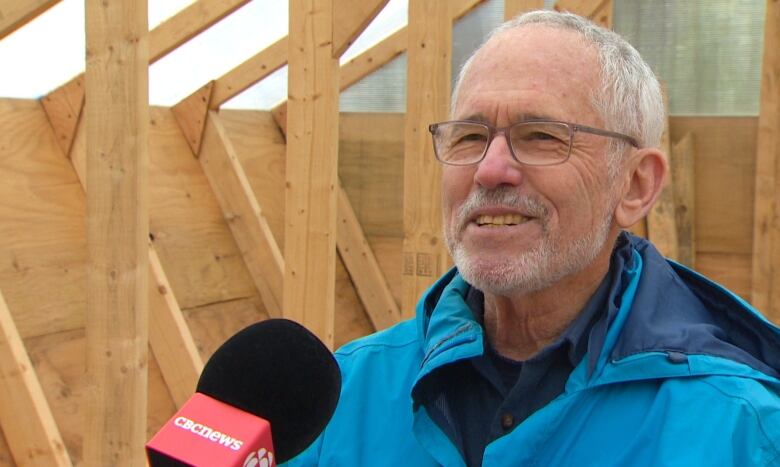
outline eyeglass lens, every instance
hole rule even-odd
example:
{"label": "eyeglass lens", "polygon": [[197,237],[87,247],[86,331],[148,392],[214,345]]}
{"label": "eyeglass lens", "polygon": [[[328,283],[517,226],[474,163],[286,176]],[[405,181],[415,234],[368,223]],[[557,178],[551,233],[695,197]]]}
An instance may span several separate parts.
{"label": "eyeglass lens", "polygon": [[[526,164],[545,165],[560,163],[566,160],[569,154],[571,133],[567,124],[554,122],[523,122],[507,129],[512,150],[517,160]],[[491,136],[489,127],[478,123],[460,122],[446,122],[438,125],[434,134],[434,140],[437,157],[443,162],[455,165],[467,165],[479,162],[485,154]]]}

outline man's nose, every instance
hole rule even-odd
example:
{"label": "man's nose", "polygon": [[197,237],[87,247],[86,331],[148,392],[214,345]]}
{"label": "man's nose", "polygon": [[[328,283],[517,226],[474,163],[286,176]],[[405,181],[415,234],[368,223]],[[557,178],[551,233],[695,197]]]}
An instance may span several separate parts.
{"label": "man's nose", "polygon": [[478,165],[474,177],[476,183],[486,188],[490,189],[495,188],[501,185],[519,185],[522,180],[522,176],[521,165],[515,160],[507,143],[507,139],[502,132],[495,135],[488,143],[487,153],[483,159]]}

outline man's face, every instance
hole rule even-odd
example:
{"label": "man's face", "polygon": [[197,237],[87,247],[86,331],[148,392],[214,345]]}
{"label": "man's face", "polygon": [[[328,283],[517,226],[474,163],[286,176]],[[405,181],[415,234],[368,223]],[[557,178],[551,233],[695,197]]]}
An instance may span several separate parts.
{"label": "man's face", "polygon": [[[607,138],[576,132],[569,161],[559,165],[540,167],[522,165],[513,159],[503,137],[494,138],[484,159],[477,165],[462,167],[445,166],[443,172],[443,209],[446,241],[455,262],[466,280],[481,290],[502,295],[535,292],[584,269],[601,252],[611,228],[615,202],[607,173]],[[594,48],[584,45],[579,35],[573,32],[537,25],[531,25],[493,37],[479,53],[462,83],[455,113],[455,119],[479,120],[501,128],[531,118],[543,118],[599,127],[604,125],[590,101],[594,91],[600,83],[598,59]]]}

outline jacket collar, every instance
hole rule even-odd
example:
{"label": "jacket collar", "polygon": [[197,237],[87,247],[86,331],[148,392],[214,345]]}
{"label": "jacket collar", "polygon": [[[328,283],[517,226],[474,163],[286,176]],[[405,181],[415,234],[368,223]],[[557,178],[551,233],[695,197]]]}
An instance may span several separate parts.
{"label": "jacket collar", "polygon": [[[718,374],[724,371],[754,376],[756,372],[776,379],[780,373],[780,329],[770,323],[744,301],[722,287],[686,268],[663,258],[649,242],[624,232],[619,240],[631,242],[631,260],[622,262],[621,284],[613,285],[608,301],[614,312],[607,312],[602,334],[594,326],[588,353],[572,375],[573,382],[589,385],[639,378],[686,376],[694,373],[706,373],[710,367]],[[424,294],[417,307],[418,331],[424,357],[415,384],[438,367],[458,360],[481,355],[483,351],[483,329],[475,320],[465,300],[469,286],[453,267]],[[694,372],[687,358],[693,354],[725,359],[725,365],[697,365]],[[632,371],[633,365],[641,365],[642,371]],[[647,365],[647,359],[657,360],[657,364]]]}

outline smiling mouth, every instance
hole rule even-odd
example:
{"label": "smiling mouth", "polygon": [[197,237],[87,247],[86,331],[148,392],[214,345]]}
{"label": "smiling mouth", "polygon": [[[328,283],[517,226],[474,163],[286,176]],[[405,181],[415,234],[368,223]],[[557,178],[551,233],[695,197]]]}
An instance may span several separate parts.
{"label": "smiling mouth", "polygon": [[504,215],[498,215],[494,216],[486,215],[481,215],[476,218],[475,223],[481,227],[496,227],[518,225],[526,222],[530,220],[530,218],[517,214],[508,214]]}

